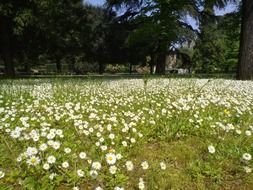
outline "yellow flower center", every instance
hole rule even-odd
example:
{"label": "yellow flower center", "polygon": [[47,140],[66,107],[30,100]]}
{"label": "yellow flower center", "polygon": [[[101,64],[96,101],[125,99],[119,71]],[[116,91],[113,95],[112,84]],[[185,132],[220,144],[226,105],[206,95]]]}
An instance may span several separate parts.
{"label": "yellow flower center", "polygon": [[34,158],[32,158],[31,161],[31,163],[35,164],[37,160]]}

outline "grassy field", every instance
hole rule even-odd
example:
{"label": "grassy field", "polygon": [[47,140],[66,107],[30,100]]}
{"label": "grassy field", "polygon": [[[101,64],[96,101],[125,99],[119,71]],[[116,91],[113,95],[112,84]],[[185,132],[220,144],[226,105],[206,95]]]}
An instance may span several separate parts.
{"label": "grassy field", "polygon": [[45,190],[56,189],[63,190],[67,189],[102,190],[130,190],[209,189],[253,189],[253,162],[251,158],[253,154],[253,82],[247,82],[219,79],[146,79],[91,80],[77,79],[34,79],[4,80],[0,81],[0,190],[14,189]]}

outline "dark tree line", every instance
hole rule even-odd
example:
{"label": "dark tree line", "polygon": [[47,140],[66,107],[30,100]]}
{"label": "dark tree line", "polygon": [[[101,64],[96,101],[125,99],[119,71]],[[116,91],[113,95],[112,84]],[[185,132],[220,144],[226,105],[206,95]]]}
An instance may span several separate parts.
{"label": "dark tree line", "polygon": [[[174,47],[179,48],[181,57],[187,57],[187,61],[190,62],[196,72],[237,72],[237,79],[253,79],[253,0],[241,0],[238,11],[224,16],[215,16],[213,7],[224,7],[230,3],[236,2],[236,0],[154,0],[150,1],[142,0],[125,0],[119,1],[107,0],[104,7],[96,7],[86,4],[81,0],[65,0],[61,1],[51,0],[32,1],[24,0],[17,1],[13,0],[2,0],[0,4],[0,37],[1,49],[0,60],[4,63],[6,76],[15,76],[15,68],[23,68],[24,72],[29,73],[33,67],[42,64],[43,60],[54,65],[56,72],[63,73],[66,65],[71,73],[82,74],[91,71],[103,73],[107,64],[130,64],[130,71],[133,65],[141,64],[145,65],[147,55],[151,58],[148,63],[152,74],[154,67],[157,74],[165,74],[165,57]],[[195,30],[185,20],[185,16],[190,16],[199,22],[199,30]],[[195,41],[195,47],[186,51],[182,45],[190,41]]]}
{"label": "dark tree line", "polygon": [[38,65],[41,58],[50,63],[54,63],[56,72],[63,73],[63,59],[67,63],[71,72],[80,73],[85,72],[85,67],[79,64],[83,59],[90,64],[96,63],[102,73],[104,62],[110,62],[110,49],[111,43],[110,38],[111,28],[116,22],[115,13],[104,8],[86,5],[80,0],[70,0],[59,1],[55,0],[29,1],[26,0],[14,1],[5,0],[0,3],[0,24],[1,59],[4,63],[6,76],[15,76],[15,68],[23,68],[25,72],[29,73],[31,67]]}

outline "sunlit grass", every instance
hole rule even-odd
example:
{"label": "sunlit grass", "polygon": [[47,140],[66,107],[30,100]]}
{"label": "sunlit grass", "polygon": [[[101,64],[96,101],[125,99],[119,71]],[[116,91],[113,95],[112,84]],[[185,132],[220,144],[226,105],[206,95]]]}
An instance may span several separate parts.
{"label": "sunlit grass", "polygon": [[[109,189],[124,190],[135,189],[161,190],[176,189],[251,189],[253,182],[252,169],[253,141],[252,137],[253,127],[253,82],[244,82],[228,80],[168,79],[152,79],[147,78],[130,80],[88,80],[74,79],[70,80],[54,79],[18,80],[14,81],[4,80],[0,84],[0,189]],[[133,164],[133,168],[125,165],[130,162]]]}

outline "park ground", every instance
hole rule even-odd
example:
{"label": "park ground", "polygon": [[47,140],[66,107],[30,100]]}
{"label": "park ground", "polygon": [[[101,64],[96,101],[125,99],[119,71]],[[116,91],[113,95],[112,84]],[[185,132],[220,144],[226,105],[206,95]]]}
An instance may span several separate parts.
{"label": "park ground", "polygon": [[253,167],[252,157],[253,153],[253,94],[253,81],[237,81],[229,79],[164,78],[159,77],[151,78],[144,76],[137,79],[103,78],[48,78],[5,80],[0,80],[0,189],[54,189],[121,190],[144,189],[148,190],[191,189],[252,189],[253,181],[252,171]]}

